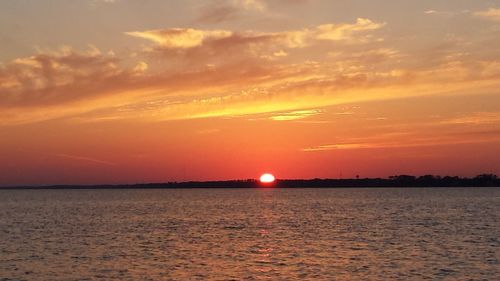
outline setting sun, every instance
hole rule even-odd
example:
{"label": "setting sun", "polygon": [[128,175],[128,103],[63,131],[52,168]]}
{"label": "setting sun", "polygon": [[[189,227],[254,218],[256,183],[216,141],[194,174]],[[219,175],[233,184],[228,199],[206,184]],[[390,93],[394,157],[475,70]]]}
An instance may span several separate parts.
{"label": "setting sun", "polygon": [[271,174],[270,173],[266,173],[262,175],[261,174],[260,181],[262,183],[273,183],[275,181],[275,177]]}

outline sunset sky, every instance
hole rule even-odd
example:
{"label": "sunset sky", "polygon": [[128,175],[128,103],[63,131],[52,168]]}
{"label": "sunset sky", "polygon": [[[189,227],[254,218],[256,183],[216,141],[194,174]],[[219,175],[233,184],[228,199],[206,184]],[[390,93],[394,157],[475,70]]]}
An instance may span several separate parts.
{"label": "sunset sky", "polygon": [[162,1],[158,0],[5,0],[0,2],[0,185],[130,183],[258,178],[263,172],[272,172],[277,178],[378,177],[400,174],[429,174],[471,176],[481,173],[500,173],[500,0],[273,0]]}

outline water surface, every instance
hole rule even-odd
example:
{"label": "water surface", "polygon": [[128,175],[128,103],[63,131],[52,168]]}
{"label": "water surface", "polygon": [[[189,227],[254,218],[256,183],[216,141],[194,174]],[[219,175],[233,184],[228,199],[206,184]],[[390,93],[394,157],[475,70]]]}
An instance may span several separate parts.
{"label": "water surface", "polygon": [[0,280],[279,280],[396,280],[500,280],[500,188],[456,188],[394,189],[374,188],[370,189],[183,189],[161,190],[0,190]]}

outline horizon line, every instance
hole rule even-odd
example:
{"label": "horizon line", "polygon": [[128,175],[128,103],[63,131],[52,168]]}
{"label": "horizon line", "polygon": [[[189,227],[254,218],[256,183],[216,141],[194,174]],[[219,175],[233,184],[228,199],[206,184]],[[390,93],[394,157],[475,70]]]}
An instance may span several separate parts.
{"label": "horizon line", "polygon": [[[239,179],[217,180],[200,180],[178,181],[153,182],[133,183],[108,183],[86,184],[58,184],[10,185],[0,186],[0,189],[85,189],[108,188],[112,189],[129,188],[209,188],[240,188],[248,188],[253,186],[227,186],[227,184],[241,184],[245,183],[255,185],[252,187],[266,186],[270,186],[286,188],[290,187],[297,188],[297,186],[289,186],[289,184],[298,183],[306,184],[321,183],[343,183],[359,184],[344,187],[423,187],[415,183],[422,184],[423,180],[429,183],[436,182],[441,182],[453,180],[453,183],[470,183],[466,185],[457,185],[456,187],[462,186],[467,187],[471,186],[470,181],[493,183],[497,183],[500,187],[500,179],[496,174],[488,173],[483,173],[473,177],[445,176],[427,174],[418,176],[404,174],[385,177],[368,177],[362,178],[358,177],[352,178],[322,178],[282,179],[276,178],[273,183],[262,183],[256,178]],[[383,186],[367,186],[366,182],[378,181]],[[321,187],[326,188],[329,186],[318,186],[310,185],[305,187]],[[410,185],[394,186],[393,184],[414,184]],[[226,184],[226,186],[211,186],[215,184]],[[437,187],[452,187],[450,186],[438,185]],[[343,186],[330,186],[338,188]]]}

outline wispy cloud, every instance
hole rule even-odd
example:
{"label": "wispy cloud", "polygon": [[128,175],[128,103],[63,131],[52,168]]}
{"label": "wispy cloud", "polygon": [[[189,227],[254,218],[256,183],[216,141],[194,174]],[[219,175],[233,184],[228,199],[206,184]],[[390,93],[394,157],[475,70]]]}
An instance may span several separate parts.
{"label": "wispy cloud", "polygon": [[302,119],[317,115],[322,113],[322,110],[314,109],[310,110],[303,110],[287,112],[277,114],[270,117],[268,118],[275,121],[289,121]]}
{"label": "wispy cloud", "polygon": [[479,112],[477,113],[471,114],[467,116],[459,117],[445,120],[441,121],[441,123],[446,124],[455,124],[459,125],[468,124],[474,125],[489,124],[500,124],[500,112]]}
{"label": "wispy cloud", "polygon": [[162,47],[170,49],[180,48],[180,49],[197,47],[202,45],[206,41],[226,38],[232,35],[233,32],[221,30],[211,30],[207,31],[188,28],[185,29],[181,28],[173,28],[165,30],[154,30],[142,31],[126,32],[125,34],[136,37],[150,40],[158,44]]}
{"label": "wispy cloud", "polygon": [[44,152],[31,149],[18,149],[17,148],[18,152],[25,153],[27,153],[39,156],[48,157],[54,157],[72,160],[77,161],[81,161],[96,164],[110,166],[115,166],[119,165],[113,162],[86,156],[77,155],[64,153],[50,152]]}
{"label": "wispy cloud", "polygon": [[395,148],[420,147],[433,146],[449,145],[470,144],[476,143],[495,142],[500,140],[500,136],[496,136],[493,138],[470,139],[448,138],[427,138],[409,142],[408,141],[400,142],[374,143],[347,143],[331,144],[321,145],[313,147],[309,147],[301,149],[301,151],[306,152],[316,152],[338,150],[361,149],[372,149]]}
{"label": "wispy cloud", "polygon": [[70,47],[66,47],[52,54],[39,54],[24,58],[19,58],[0,70],[0,90],[2,94],[0,98],[0,107],[27,107],[39,105],[51,105],[71,100],[86,99],[95,95],[101,95],[111,87],[127,88],[132,80],[132,71],[122,69],[117,65],[118,59],[112,55],[102,54],[94,46],[85,52],[76,52]]}
{"label": "wispy cloud", "polygon": [[423,12],[426,14],[438,14],[439,12],[435,10],[427,10]]}
{"label": "wispy cloud", "polygon": [[89,162],[96,164],[111,166],[117,166],[117,164],[112,162],[102,160],[88,157],[73,155],[66,154],[54,153],[55,154],[50,154],[56,157],[80,161]]}
{"label": "wispy cloud", "polygon": [[378,146],[368,144],[354,143],[346,143],[344,144],[331,144],[321,145],[313,147],[303,148],[302,151],[307,152],[313,152],[326,151],[342,149],[351,149],[370,148],[374,148]]}
{"label": "wispy cloud", "polygon": [[312,28],[279,32],[257,32],[253,31],[241,32],[234,32],[226,30],[204,30],[189,28],[173,28],[161,30],[133,31],[124,33],[128,35],[141,38],[146,39],[158,44],[158,48],[175,49],[186,49],[198,47],[204,47],[208,49],[221,48],[225,48],[237,45],[247,45],[251,44],[255,47],[264,47],[263,44],[269,44],[276,46],[291,48],[303,48],[314,44],[314,41],[334,41],[357,42],[361,43],[373,40],[371,36],[364,36],[364,32],[376,30],[383,27],[386,23],[378,23],[368,19],[362,18],[358,18],[355,23],[327,24],[317,26]]}
{"label": "wispy cloud", "polygon": [[[411,132],[402,130],[386,133],[380,133],[365,137],[354,137],[348,138],[344,141],[335,143],[307,147],[300,150],[304,152],[317,152],[337,150],[368,149],[404,148],[413,147],[426,147],[431,146],[454,145],[482,143],[495,142],[500,141],[500,130],[496,129],[482,130],[461,128],[458,132],[446,127],[449,123],[430,123],[421,127],[414,125]],[[437,134],[430,132],[432,128],[436,128],[437,125],[443,132]],[[464,123],[456,123],[460,125],[464,125]]]}
{"label": "wispy cloud", "polygon": [[232,1],[237,1],[235,2],[243,7],[243,8],[248,9],[260,11],[262,11],[266,10],[267,6],[265,2],[266,1],[258,0],[234,0]]}
{"label": "wispy cloud", "polygon": [[500,9],[496,8],[491,8],[489,9],[484,11],[480,11],[473,13],[475,16],[483,18],[489,20],[493,21],[500,22]]}
{"label": "wispy cloud", "polygon": [[386,23],[360,18],[352,22],[325,24],[306,28],[272,32],[250,31],[237,31],[221,29],[207,30],[191,28],[173,28],[126,32],[130,36],[147,40],[146,48],[131,58],[104,52],[92,46],[81,52],[67,46],[55,52],[43,52],[30,56],[17,58],[0,67],[0,125],[9,125],[36,122],[60,118],[92,122],[129,119],[155,121],[263,114],[273,114],[272,120],[294,120],[303,119],[321,113],[310,109],[334,105],[426,95],[469,94],[496,90],[500,82],[499,62],[494,59],[479,59],[461,49],[470,46],[456,43],[453,48],[422,54],[405,52],[378,38],[377,31],[384,27]]}
{"label": "wispy cloud", "polygon": [[90,1],[90,5],[95,6],[97,6],[99,4],[110,4],[117,3],[122,0],[88,0]]}
{"label": "wispy cloud", "polygon": [[216,24],[225,22],[242,20],[250,16],[260,16],[260,18],[281,18],[284,16],[273,12],[271,6],[275,6],[274,8],[280,7],[283,5],[289,6],[290,5],[302,5],[307,4],[310,0],[232,0],[218,0],[207,2],[206,6],[197,7],[198,16],[193,22],[199,24]]}

